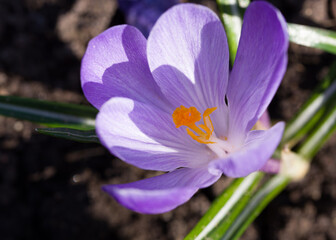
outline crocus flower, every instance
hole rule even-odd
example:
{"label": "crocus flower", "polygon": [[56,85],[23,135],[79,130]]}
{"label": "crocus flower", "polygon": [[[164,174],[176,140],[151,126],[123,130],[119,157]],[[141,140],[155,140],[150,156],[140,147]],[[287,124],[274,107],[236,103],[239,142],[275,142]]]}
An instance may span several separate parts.
{"label": "crocus flower", "polygon": [[179,2],[179,0],[118,0],[119,8],[125,13],[126,21],[129,24],[135,26],[147,37],[150,31],[154,24],[161,14],[171,7]]}
{"label": "crocus flower", "polygon": [[222,174],[231,177],[242,177],[262,168],[279,143],[283,132],[284,124],[279,123],[267,130],[251,130],[268,106],[278,87],[286,69],[288,41],[285,21],[277,9],[265,2],[258,1],[250,4],[245,13],[240,41],[233,69],[229,71],[229,54],[226,35],[222,25],[215,13],[203,6],[191,4],[180,4],[171,8],[160,17],[154,26],[147,40],[136,28],[126,25],[112,27],[91,40],[82,62],[81,74],[82,88],[87,98],[99,111],[96,121],[96,131],[102,144],[113,154],[128,163],[143,169],[168,172],[161,175],[131,183],[104,186],[103,189],[124,206],[137,212],[153,214],[169,211],[189,200],[198,189],[207,187],[217,181]]}

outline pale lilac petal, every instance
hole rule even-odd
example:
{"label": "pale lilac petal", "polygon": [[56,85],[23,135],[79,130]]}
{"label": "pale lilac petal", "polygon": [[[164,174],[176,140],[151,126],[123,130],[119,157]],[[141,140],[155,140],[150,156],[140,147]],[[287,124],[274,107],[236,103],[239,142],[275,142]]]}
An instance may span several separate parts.
{"label": "pale lilac petal", "polygon": [[267,110],[261,115],[261,118],[260,116],[259,120],[263,126],[267,129],[271,128],[271,122],[269,114]]}
{"label": "pale lilac petal", "polygon": [[261,1],[257,1],[250,4],[245,13],[240,41],[235,61],[232,72],[230,76],[227,93],[230,115],[230,129],[229,138],[236,142],[241,141],[256,122],[265,111],[276,91],[286,70],[287,62],[288,35],[286,28],[286,23],[280,12],[269,3]]}
{"label": "pale lilac petal", "polygon": [[258,130],[249,132],[244,146],[236,152],[231,153],[227,158],[220,159],[210,162],[209,167],[209,171],[214,172],[219,170],[223,172],[226,176],[233,177],[243,177],[253,172],[260,170],[271,156],[280,142],[284,128],[284,123],[280,122],[268,130]]}
{"label": "pale lilac petal", "polygon": [[146,56],[146,39],[136,28],[126,25],[121,25],[110,28],[91,40],[88,46],[82,61],[81,70],[81,82],[84,93],[86,97],[92,105],[99,109],[104,102],[115,96],[127,97],[142,102],[149,102],[164,108],[168,105],[164,100],[165,99],[154,80],[150,72]]}
{"label": "pale lilac petal", "polygon": [[280,169],[280,161],[276,159],[269,159],[266,163],[260,170],[260,171],[268,173],[272,173],[274,174],[279,173]]}
{"label": "pale lilac petal", "polygon": [[186,202],[192,197],[198,189],[206,187],[212,184],[220,178],[221,174],[215,175],[210,174],[206,168],[200,169],[194,169],[182,168],[169,173],[135,182],[126,184],[114,185],[107,185],[102,188],[117,200],[122,205],[134,211],[149,214],[156,214],[169,211]]}
{"label": "pale lilac petal", "polygon": [[208,152],[210,151],[206,146],[195,141],[188,135],[183,127],[176,128],[171,115],[154,106],[147,105],[130,99],[122,98],[113,98],[102,106],[96,120],[96,130],[102,144],[115,155],[126,162],[144,169],[166,171],[170,171],[180,167],[194,167],[204,165],[213,156]]}
{"label": "pale lilac petal", "polygon": [[229,61],[229,56],[226,36],[222,25],[216,14],[209,9],[203,6],[192,4],[181,4],[171,8],[160,17],[154,26],[149,36],[147,51],[149,65],[155,79],[165,96],[176,107],[183,105],[187,107],[194,106],[201,112],[210,107],[221,107],[224,103],[224,99],[227,85]]}

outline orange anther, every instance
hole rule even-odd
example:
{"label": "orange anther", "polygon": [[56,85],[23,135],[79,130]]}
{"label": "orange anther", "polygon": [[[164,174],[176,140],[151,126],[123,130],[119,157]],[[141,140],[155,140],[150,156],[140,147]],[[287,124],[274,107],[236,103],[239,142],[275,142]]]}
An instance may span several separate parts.
{"label": "orange anther", "polygon": [[[204,111],[203,116],[204,125],[200,124],[198,127],[195,123],[201,120],[201,115],[199,111],[194,107],[187,108],[181,105],[180,107],[176,108],[172,115],[176,128],[178,128],[181,126],[185,126],[189,127],[186,130],[189,135],[195,140],[203,144],[207,144],[214,143],[209,140],[213,132],[213,126],[209,115],[216,110],[216,107],[212,108],[209,108]],[[194,132],[190,131],[193,130]]]}
{"label": "orange anther", "polygon": [[176,128],[179,128],[181,126],[188,126],[197,122],[201,120],[201,115],[199,111],[194,107],[187,108],[182,105],[178,108],[176,108],[172,116],[173,118],[173,120],[176,126]]}

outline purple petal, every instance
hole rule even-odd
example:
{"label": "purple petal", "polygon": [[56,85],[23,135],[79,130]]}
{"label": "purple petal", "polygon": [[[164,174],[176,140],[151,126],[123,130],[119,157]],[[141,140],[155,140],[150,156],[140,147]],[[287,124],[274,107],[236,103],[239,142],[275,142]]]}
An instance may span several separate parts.
{"label": "purple petal", "polygon": [[259,120],[264,127],[268,129],[271,128],[271,122],[269,114],[267,110],[266,110],[261,116],[259,119]]}
{"label": "purple petal", "polygon": [[238,177],[243,177],[253,172],[260,170],[271,156],[280,142],[281,138],[284,128],[284,123],[280,122],[274,126],[270,129],[265,131],[259,130],[249,132],[244,146],[236,152],[232,153],[226,158],[215,160],[209,163],[209,171],[214,172],[219,170],[223,172],[226,176],[237,178]]}
{"label": "purple petal", "polygon": [[155,8],[161,10],[162,12],[166,10],[170,7],[180,2],[178,1],[180,0],[118,0],[118,5],[120,9],[126,13],[128,13],[132,8],[137,6],[140,5],[144,8],[146,7],[144,6]]}
{"label": "purple petal", "polygon": [[280,169],[280,161],[276,159],[269,159],[265,164],[260,170],[261,171],[268,173],[272,173],[274,174],[279,173]]}
{"label": "purple petal", "polygon": [[233,138],[242,137],[235,142],[241,141],[249,130],[253,127],[256,122],[265,111],[276,91],[286,70],[287,62],[288,37],[285,20],[279,11],[270,4],[262,1],[257,1],[250,4],[245,13],[241,36],[235,61],[229,82],[227,94],[230,112],[230,129],[229,138]]}
{"label": "purple petal", "polygon": [[147,37],[149,33],[154,24],[159,17],[166,10],[179,2],[178,0],[145,0],[135,1],[123,0],[119,0],[118,3],[120,8],[125,12],[126,16],[127,23],[136,27]]}
{"label": "purple petal", "polygon": [[135,28],[127,25],[122,25],[110,28],[91,40],[82,61],[81,72],[81,82],[84,93],[86,97],[92,105],[99,109],[104,102],[115,96],[127,97],[139,101],[152,103],[163,108],[168,104],[164,102],[164,98],[153,78],[150,72],[146,56],[146,40],[142,34]]}
{"label": "purple petal", "polygon": [[169,211],[186,202],[192,197],[199,188],[203,188],[209,186],[219,179],[221,175],[211,175],[206,168],[198,169],[194,169],[182,168],[169,173],[135,182],[126,184],[114,185],[107,185],[102,188],[117,200],[122,205],[134,211],[147,214],[156,214]]}
{"label": "purple petal", "polygon": [[165,10],[162,11],[153,7],[147,6],[146,4],[140,3],[131,8],[127,15],[127,23],[136,27],[144,34],[147,38],[150,32],[150,31],[157,20],[164,11]]}
{"label": "purple petal", "polygon": [[170,171],[180,167],[193,167],[205,165],[212,156],[209,152],[210,151],[205,145],[193,140],[182,127],[178,129],[176,128],[171,115],[154,106],[124,98],[113,98],[102,106],[96,120],[96,130],[102,144],[115,155],[126,162],[144,169],[164,171]]}
{"label": "purple petal", "polygon": [[229,60],[227,41],[224,29],[216,14],[207,8],[199,5],[191,4],[180,4],[171,8],[160,17],[153,28],[149,36],[148,41],[147,53],[149,65],[155,79],[166,98],[170,100],[175,107],[182,105],[187,107],[194,106],[201,112],[210,107],[219,107],[224,104],[224,98],[227,84]]}

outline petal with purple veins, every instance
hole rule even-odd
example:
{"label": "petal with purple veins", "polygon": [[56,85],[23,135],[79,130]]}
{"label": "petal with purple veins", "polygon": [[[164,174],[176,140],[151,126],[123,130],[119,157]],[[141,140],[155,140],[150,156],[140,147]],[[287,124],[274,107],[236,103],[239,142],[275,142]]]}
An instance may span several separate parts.
{"label": "petal with purple veins", "polygon": [[238,143],[242,141],[246,135],[265,111],[276,91],[281,81],[286,69],[287,63],[288,36],[286,28],[286,23],[280,12],[269,3],[261,1],[257,1],[250,4],[245,13],[241,36],[234,65],[230,76],[227,93],[230,116],[229,136],[234,142]]}
{"label": "petal with purple veins", "polygon": [[209,9],[203,6],[192,4],[181,4],[173,7],[163,14],[158,20],[154,26],[149,36],[148,41],[147,53],[149,65],[155,79],[165,96],[176,107],[183,105],[187,107],[194,106],[202,113],[207,108],[224,106],[224,100],[228,78],[229,56],[226,36],[222,25],[216,14]]}

